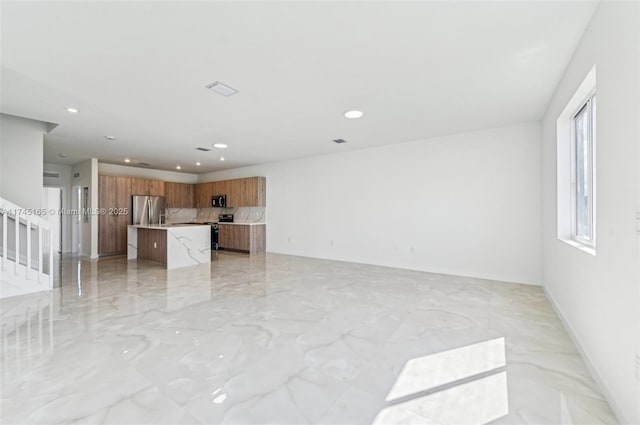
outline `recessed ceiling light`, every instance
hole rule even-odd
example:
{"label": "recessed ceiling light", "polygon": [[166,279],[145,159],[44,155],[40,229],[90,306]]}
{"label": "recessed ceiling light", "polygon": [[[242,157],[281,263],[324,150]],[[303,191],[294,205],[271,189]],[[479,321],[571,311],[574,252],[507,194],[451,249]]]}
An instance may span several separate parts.
{"label": "recessed ceiling light", "polygon": [[228,147],[226,144],[221,143],[217,143],[213,145],[216,148],[224,149]]}
{"label": "recessed ceiling light", "polygon": [[179,165],[177,165],[176,168],[177,170],[181,170],[181,166]]}
{"label": "recessed ceiling light", "polygon": [[124,161],[125,163],[129,163],[130,161],[130,159],[129,158],[125,158]]}
{"label": "recessed ceiling light", "polygon": [[217,93],[226,97],[230,96],[238,92],[238,90],[225,84],[218,81],[216,81],[206,86],[206,89],[207,88]]}
{"label": "recessed ceiling light", "polygon": [[78,113],[78,109],[73,107],[68,107],[66,108],[67,112],[68,112],[73,114]]}
{"label": "recessed ceiling light", "polygon": [[200,166],[202,164],[200,162],[196,162],[196,166]]}
{"label": "recessed ceiling light", "polygon": [[356,110],[349,110],[344,113],[344,116],[349,119],[356,119],[360,118],[364,115],[362,111]]}
{"label": "recessed ceiling light", "polygon": [[104,138],[110,141],[112,141],[116,139],[115,136],[108,135],[103,137],[106,137]]}
{"label": "recessed ceiling light", "polygon": [[67,158],[68,156],[68,155],[64,153],[60,153],[58,156],[62,158]]}
{"label": "recessed ceiling light", "polygon": [[220,161],[224,161],[225,159],[225,158],[221,156],[220,159]]}

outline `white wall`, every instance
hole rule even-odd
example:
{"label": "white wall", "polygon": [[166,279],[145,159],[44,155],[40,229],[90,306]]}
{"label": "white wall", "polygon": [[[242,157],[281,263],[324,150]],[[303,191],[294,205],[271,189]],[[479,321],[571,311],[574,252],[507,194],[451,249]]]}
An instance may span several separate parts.
{"label": "white wall", "polygon": [[[43,168],[43,172],[48,172],[59,173],[59,178],[43,177],[44,187],[57,187],[62,189],[62,208],[68,210],[72,208],[71,177],[71,166],[60,164],[44,163]],[[62,252],[67,253],[72,252],[71,239],[71,231],[72,217],[69,215],[62,215],[61,219],[62,225]]]}
{"label": "white wall", "polygon": [[[638,2],[601,2],[570,63],[550,103],[543,122],[543,285],[564,320],[619,418],[623,423],[640,423],[640,395],[634,365],[638,344],[640,274],[638,268],[638,249],[635,225],[635,212],[640,206],[639,169],[640,67],[639,19]],[[596,68],[597,102],[597,206],[597,238],[596,257],[556,239],[556,119],[594,64]]]}
{"label": "white wall", "polygon": [[520,125],[456,135],[428,140],[262,165],[200,175],[200,182],[258,175],[267,176],[267,250],[273,252],[333,259],[517,282],[539,284],[540,278],[540,123],[528,123]]}
{"label": "white wall", "polygon": [[[72,166],[72,187],[89,187],[89,205],[84,206],[95,210],[98,206],[98,163],[95,157]],[[81,216],[82,236],[82,255],[95,259],[98,258],[98,215],[90,215],[89,219],[89,223],[85,223]],[[74,177],[76,173],[80,173],[78,177]]]}
{"label": "white wall", "polygon": [[23,208],[42,208],[43,174],[43,136],[47,131],[47,124],[40,121],[0,114],[0,161],[0,197],[5,199]]}
{"label": "white wall", "polygon": [[99,174],[104,175],[138,177],[142,178],[155,179],[172,182],[185,183],[193,184],[198,182],[198,176],[195,174],[176,172],[137,167],[100,163],[99,166]]}

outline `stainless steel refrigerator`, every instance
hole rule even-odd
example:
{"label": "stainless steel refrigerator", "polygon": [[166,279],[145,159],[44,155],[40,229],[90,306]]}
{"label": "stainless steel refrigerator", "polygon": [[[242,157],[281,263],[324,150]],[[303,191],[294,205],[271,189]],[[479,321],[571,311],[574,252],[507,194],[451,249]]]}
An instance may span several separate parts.
{"label": "stainless steel refrigerator", "polygon": [[165,207],[165,198],[161,196],[132,195],[132,224],[137,225],[156,225],[164,223]]}

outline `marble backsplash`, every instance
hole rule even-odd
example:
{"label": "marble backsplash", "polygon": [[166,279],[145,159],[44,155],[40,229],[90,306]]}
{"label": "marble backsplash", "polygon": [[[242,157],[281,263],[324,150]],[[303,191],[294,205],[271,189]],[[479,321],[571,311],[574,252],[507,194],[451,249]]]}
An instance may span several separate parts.
{"label": "marble backsplash", "polygon": [[236,208],[167,208],[165,217],[167,223],[175,223],[196,221],[199,222],[212,221],[210,222],[218,221],[218,215],[223,213],[228,214],[234,214],[234,222],[239,223],[265,223],[265,207],[238,207]]}

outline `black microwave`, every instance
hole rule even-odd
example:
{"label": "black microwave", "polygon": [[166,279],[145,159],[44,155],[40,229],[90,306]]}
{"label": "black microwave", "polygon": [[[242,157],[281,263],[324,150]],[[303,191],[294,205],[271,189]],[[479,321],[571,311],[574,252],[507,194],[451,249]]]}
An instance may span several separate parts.
{"label": "black microwave", "polygon": [[211,203],[211,207],[222,208],[226,207],[226,195],[216,195],[212,197]]}

